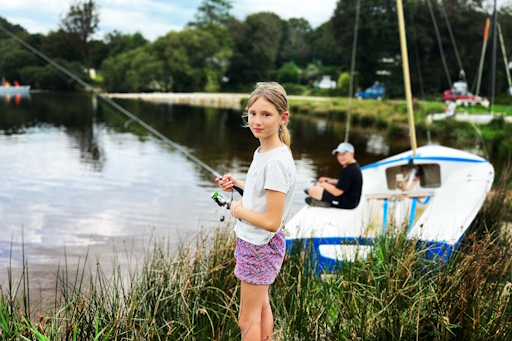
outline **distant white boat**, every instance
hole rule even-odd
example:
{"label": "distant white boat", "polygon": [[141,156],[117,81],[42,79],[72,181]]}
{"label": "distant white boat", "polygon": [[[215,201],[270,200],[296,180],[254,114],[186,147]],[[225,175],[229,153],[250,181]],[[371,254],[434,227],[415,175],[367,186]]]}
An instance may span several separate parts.
{"label": "distant white boat", "polygon": [[[411,150],[362,167],[363,183],[362,194],[359,206],[352,210],[333,208],[313,207],[306,205],[286,224],[285,231],[287,247],[291,248],[298,241],[304,245],[311,243],[313,256],[318,262],[317,271],[332,270],[337,262],[352,261],[357,257],[364,258],[372,251],[373,241],[391,227],[407,228],[407,239],[424,241],[428,256],[446,258],[456,249],[466,231],[482,206],[491,187],[494,177],[494,168],[487,160],[464,151],[436,145],[428,145],[417,149],[417,153],[413,160]],[[396,179],[401,177],[412,179],[420,167],[423,173],[419,184],[408,190],[396,189]]]}
{"label": "distant white boat", "polygon": [[6,86],[0,85],[0,96],[4,96],[8,95],[13,96],[20,94],[18,95],[28,95],[30,90],[30,86]]}

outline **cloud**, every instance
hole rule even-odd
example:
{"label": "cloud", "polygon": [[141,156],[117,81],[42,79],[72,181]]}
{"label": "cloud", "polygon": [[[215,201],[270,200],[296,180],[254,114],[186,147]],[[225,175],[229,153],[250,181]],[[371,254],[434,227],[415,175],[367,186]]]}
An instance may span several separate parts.
{"label": "cloud", "polygon": [[[97,0],[101,9],[100,14],[100,36],[115,29],[125,33],[132,33],[139,31],[148,39],[153,40],[172,30],[181,30],[193,17],[201,0],[181,1],[137,0]],[[46,34],[51,30],[55,30],[59,28],[60,17],[66,13],[73,1],[39,0],[19,0],[2,3],[0,15],[13,23],[21,25],[31,33],[41,33]]]}
{"label": "cloud", "polygon": [[246,0],[244,1],[235,1],[232,13],[240,19],[245,19],[246,16],[253,13],[264,11],[274,12],[283,19],[298,18],[302,17],[308,20],[313,27],[316,27],[329,20],[333,13],[336,6],[337,0],[325,0],[305,1],[281,0],[277,1],[273,0]]}
{"label": "cloud", "polygon": [[[135,9],[132,10],[108,8],[104,8],[101,15],[100,30],[103,32],[108,32],[116,30],[126,33],[132,33],[139,31],[147,38],[154,41],[158,36],[162,36],[172,30],[180,30],[184,27],[184,23],[170,19],[166,13],[161,13],[157,15],[149,15],[146,13],[138,11]],[[158,16],[159,20],[155,20]]]}
{"label": "cloud", "polygon": [[[148,39],[153,40],[160,36],[164,35],[171,30],[181,30],[189,21],[193,20],[195,12],[203,0],[96,0],[101,7],[100,28],[100,36],[115,29],[125,33],[132,33],[139,31]],[[335,9],[338,0],[235,0],[233,4],[232,14],[242,21],[250,14],[263,11],[272,11],[284,19],[304,17],[315,28],[330,19]],[[31,33],[41,33],[46,34],[51,30],[59,29],[60,16],[65,14],[73,0],[60,1],[56,0],[22,0],[8,1],[2,1],[0,15],[13,23],[22,25]],[[512,0],[498,0],[498,7],[512,5]],[[492,0],[487,0],[484,4],[492,10]]]}

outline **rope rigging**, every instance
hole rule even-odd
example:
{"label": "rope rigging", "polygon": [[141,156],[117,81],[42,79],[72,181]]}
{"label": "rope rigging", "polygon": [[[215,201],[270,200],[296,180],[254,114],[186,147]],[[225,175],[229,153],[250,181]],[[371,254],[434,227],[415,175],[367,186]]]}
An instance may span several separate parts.
{"label": "rope rigging", "polygon": [[458,50],[457,46],[452,30],[448,17],[444,8],[443,2],[441,0],[440,4],[441,12],[445,19],[446,23],[455,53],[459,68],[459,78],[460,76],[467,85],[466,75],[461,60]]}
{"label": "rope rigging", "polygon": [[[423,79],[421,69],[420,58],[418,46],[417,41],[417,36],[414,21],[414,17],[413,13],[412,8],[409,7],[409,14],[412,25],[411,24],[413,35],[413,39],[414,43],[416,60],[416,64],[418,71],[419,82],[421,95],[422,96],[422,100],[425,101],[425,96],[423,84]],[[406,4],[409,6],[409,3]]]}
{"label": "rope rigging", "polygon": [[344,142],[348,143],[350,128],[351,110],[353,91],[354,74],[356,55],[357,45],[358,27],[359,23],[360,5],[360,0],[358,0],[356,7],[356,17],[354,29],[354,33],[352,53],[351,68],[350,77],[349,94],[347,114],[347,118],[345,136]]}
{"label": "rope rigging", "polygon": [[444,52],[441,41],[441,39],[439,31],[435,17],[430,0],[426,0],[427,4],[429,8],[430,13],[434,27],[436,34],[439,48],[442,60],[442,61],[450,88],[454,87],[453,86],[448,69]]}

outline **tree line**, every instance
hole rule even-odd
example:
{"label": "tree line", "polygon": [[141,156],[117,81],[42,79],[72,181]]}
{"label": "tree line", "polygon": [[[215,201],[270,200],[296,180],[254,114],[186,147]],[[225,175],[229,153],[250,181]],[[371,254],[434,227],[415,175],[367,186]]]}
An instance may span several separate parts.
{"label": "tree line", "polygon": [[[101,87],[110,92],[135,92],[158,91],[188,92],[193,91],[250,91],[257,81],[280,81],[290,93],[301,93],[309,89],[325,74],[338,81],[338,88],[331,90],[310,90],[313,93],[348,95],[348,73],[350,69],[357,0],[339,0],[329,20],[314,29],[305,18],[283,19],[271,12],[254,13],[241,20],[233,17],[231,0],[203,0],[193,20],[180,32],[171,31],[150,42],[139,33],[125,34],[116,31],[106,34],[102,40],[92,39],[98,27],[101,10],[94,0],[78,0],[62,19],[59,29],[46,35],[29,33],[23,28],[0,18],[0,24],[83,78],[87,78],[86,68],[96,68],[104,78]],[[404,7],[412,86],[416,97],[438,94],[449,87],[449,79],[456,82],[461,74],[456,52],[459,53],[469,88],[474,87],[482,50],[485,22],[490,16],[484,0],[405,0]],[[369,0],[361,2],[356,55],[355,86],[365,88],[377,81],[385,85],[389,96],[404,96],[403,81],[395,0]],[[72,89],[76,86],[13,40],[0,33],[0,77],[36,87],[59,90]],[[501,7],[498,15],[507,53],[512,56],[512,5]],[[505,92],[508,86],[505,71],[505,60],[498,46],[496,92]],[[492,36],[490,37],[483,66],[481,94],[488,93]],[[448,76],[443,65],[439,43],[445,56]],[[456,50],[452,43],[450,33],[456,39]],[[437,37],[434,25],[438,27],[440,42]]]}

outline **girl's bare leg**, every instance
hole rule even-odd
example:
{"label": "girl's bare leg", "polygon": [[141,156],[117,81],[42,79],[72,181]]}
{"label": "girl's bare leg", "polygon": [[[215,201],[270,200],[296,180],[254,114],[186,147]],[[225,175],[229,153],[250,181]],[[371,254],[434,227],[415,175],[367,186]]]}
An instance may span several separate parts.
{"label": "girl's bare leg", "polygon": [[269,300],[268,289],[265,297],[262,308],[261,315],[261,339],[267,341],[271,341],[273,332],[273,316]]}
{"label": "girl's bare leg", "polygon": [[252,285],[241,281],[240,317],[239,315],[239,326],[241,330],[242,340],[247,341],[261,341],[261,336],[262,326],[261,322],[262,316],[262,310],[266,297],[268,297],[268,286],[258,285]]}

